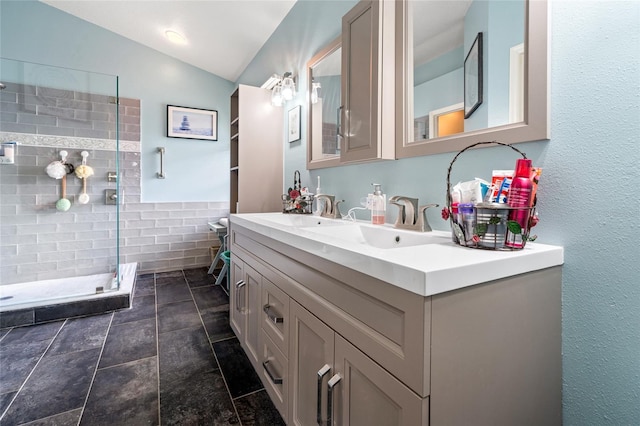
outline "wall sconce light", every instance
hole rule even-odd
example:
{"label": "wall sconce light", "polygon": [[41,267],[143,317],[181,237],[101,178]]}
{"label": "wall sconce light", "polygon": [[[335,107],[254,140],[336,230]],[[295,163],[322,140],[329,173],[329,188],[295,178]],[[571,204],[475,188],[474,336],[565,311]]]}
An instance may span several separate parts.
{"label": "wall sconce light", "polygon": [[285,100],[288,101],[293,99],[296,93],[294,80],[291,76],[291,73],[285,73],[282,82],[282,95]]}
{"label": "wall sconce light", "polygon": [[279,84],[274,87],[273,86],[271,97],[271,102],[273,106],[282,106],[284,98],[283,97],[282,90],[282,86]]}
{"label": "wall sconce light", "polygon": [[282,106],[284,102],[291,100],[295,97],[296,93],[295,82],[291,72],[286,72],[281,78],[278,74],[274,74],[260,87],[272,91],[271,102],[273,106]]}
{"label": "wall sconce light", "polygon": [[311,99],[311,103],[314,104],[315,104],[318,102],[319,98],[318,89],[322,88],[320,83],[312,83]]}

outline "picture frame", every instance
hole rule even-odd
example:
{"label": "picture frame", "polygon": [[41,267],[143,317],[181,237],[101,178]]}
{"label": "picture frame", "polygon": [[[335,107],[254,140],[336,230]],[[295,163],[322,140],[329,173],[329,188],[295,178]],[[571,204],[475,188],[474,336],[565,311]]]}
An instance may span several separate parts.
{"label": "picture frame", "polygon": [[471,46],[464,62],[464,119],[469,118],[473,113],[483,102],[483,33],[479,32]]}
{"label": "picture frame", "polygon": [[218,112],[215,110],[185,107],[173,105],[167,105],[167,137],[174,138],[195,139],[202,140],[217,141],[217,124]]}
{"label": "picture frame", "polygon": [[291,143],[300,139],[301,123],[301,106],[297,105],[288,111],[288,129],[287,133],[288,137],[288,142]]}

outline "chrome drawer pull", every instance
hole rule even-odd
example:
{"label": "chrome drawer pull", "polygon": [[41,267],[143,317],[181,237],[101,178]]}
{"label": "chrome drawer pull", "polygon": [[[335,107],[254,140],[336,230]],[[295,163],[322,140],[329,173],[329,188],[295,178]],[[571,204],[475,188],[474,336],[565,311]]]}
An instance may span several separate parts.
{"label": "chrome drawer pull", "polygon": [[262,362],[262,364],[264,369],[269,377],[273,383],[274,384],[278,385],[283,383],[283,379],[280,377],[276,377],[276,373],[272,372],[272,368],[269,359],[268,359]]}
{"label": "chrome drawer pull", "polygon": [[330,372],[330,366],[326,363],[317,373],[318,378],[317,379],[317,421],[318,425],[322,426],[321,409],[322,402],[321,396],[322,398],[322,386],[324,377]]}
{"label": "chrome drawer pull", "polygon": [[269,319],[271,321],[275,324],[283,323],[284,322],[284,318],[278,314],[272,306],[268,304],[267,304],[263,306],[263,310]]}
{"label": "chrome drawer pull", "polygon": [[242,288],[247,283],[243,280],[239,280],[235,285],[236,289],[235,295],[236,309],[237,311],[242,312],[242,308],[240,306],[240,288]]}
{"label": "chrome drawer pull", "polygon": [[340,382],[342,378],[339,374],[335,374],[328,382],[327,403],[327,426],[332,426],[332,421],[333,399],[333,388]]}

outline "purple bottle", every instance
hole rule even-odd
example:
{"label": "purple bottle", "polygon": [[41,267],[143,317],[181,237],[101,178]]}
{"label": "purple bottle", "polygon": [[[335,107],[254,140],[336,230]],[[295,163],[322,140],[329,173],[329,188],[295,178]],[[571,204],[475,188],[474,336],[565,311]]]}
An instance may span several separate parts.
{"label": "purple bottle", "polygon": [[509,214],[509,220],[517,222],[521,228],[521,234],[508,233],[507,237],[506,246],[514,248],[522,248],[525,242],[522,238],[522,235],[527,233],[528,228],[529,212],[532,190],[532,183],[530,178],[532,163],[530,159],[518,159],[516,163],[514,177],[510,187],[507,200],[509,207],[522,209],[511,210]]}

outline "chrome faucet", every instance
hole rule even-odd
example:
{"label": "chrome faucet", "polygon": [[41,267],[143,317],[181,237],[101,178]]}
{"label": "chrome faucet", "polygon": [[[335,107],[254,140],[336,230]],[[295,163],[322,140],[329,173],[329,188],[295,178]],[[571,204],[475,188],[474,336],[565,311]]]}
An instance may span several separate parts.
{"label": "chrome faucet", "polygon": [[418,199],[402,196],[395,196],[390,198],[389,202],[399,207],[399,213],[396,221],[394,227],[402,229],[416,230],[422,232],[428,232],[432,231],[425,214],[426,210],[431,207],[437,207],[439,204],[431,204],[420,206],[418,204]]}
{"label": "chrome faucet", "polygon": [[341,219],[342,217],[338,205],[342,202],[344,202],[344,200],[335,201],[335,196],[331,195],[323,194],[317,194],[315,197],[318,201],[323,200],[324,202],[324,206],[321,212],[320,216],[323,217],[336,219],[335,218]]}

